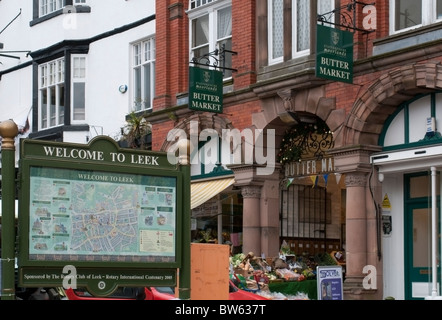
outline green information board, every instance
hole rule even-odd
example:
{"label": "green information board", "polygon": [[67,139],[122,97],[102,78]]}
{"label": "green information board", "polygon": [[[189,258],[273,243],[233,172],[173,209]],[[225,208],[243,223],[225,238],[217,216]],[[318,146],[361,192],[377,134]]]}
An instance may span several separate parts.
{"label": "green information board", "polygon": [[19,223],[19,282],[21,286],[61,285],[64,278],[68,275],[63,269],[75,274],[75,279],[96,291],[104,293],[121,285],[161,285],[174,286],[176,282],[176,269],[181,267],[182,235],[183,216],[190,216],[184,209],[182,191],[184,182],[191,179],[184,176],[180,166],[169,163],[166,153],[119,148],[115,141],[103,135],[94,139],[88,144],[72,144],[26,139],[21,141]]}

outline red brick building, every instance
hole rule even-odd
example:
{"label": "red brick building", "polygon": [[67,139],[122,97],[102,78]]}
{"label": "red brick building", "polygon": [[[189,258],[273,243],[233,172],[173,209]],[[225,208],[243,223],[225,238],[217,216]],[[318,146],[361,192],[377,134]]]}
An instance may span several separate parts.
{"label": "red brick building", "polygon": [[[380,0],[373,4],[353,1],[301,1],[279,0],[269,1],[209,0],[171,1],[156,1],[156,82],[153,109],[146,118],[153,124],[151,149],[167,151],[176,141],[168,141],[168,133],[173,129],[181,129],[190,138],[195,125],[199,139],[199,153],[208,157],[208,140],[201,136],[201,132],[215,132],[222,139],[224,130],[238,130],[242,135],[240,149],[241,161],[226,161],[220,150],[220,164],[192,164],[192,197],[200,197],[192,208],[193,232],[211,231],[217,241],[230,241],[235,249],[271,257],[277,256],[284,240],[295,254],[315,255],[321,252],[342,251],[345,255],[344,299],[381,299],[390,296],[400,299],[419,299],[438,296],[435,258],[440,252],[438,221],[439,189],[441,140],[437,127],[442,111],[441,23],[442,5],[439,1],[396,1]],[[317,33],[318,24],[353,34],[352,82],[339,81],[317,76],[318,37],[325,36]],[[192,61],[210,55],[210,66],[219,63],[215,69],[223,71],[223,113],[190,110],[189,105],[189,67],[195,66]],[[196,192],[197,184],[203,182],[203,192]],[[260,173],[260,168],[274,168],[271,172]],[[249,132],[263,140],[249,139]],[[250,150],[254,151],[253,161],[249,162]]]}

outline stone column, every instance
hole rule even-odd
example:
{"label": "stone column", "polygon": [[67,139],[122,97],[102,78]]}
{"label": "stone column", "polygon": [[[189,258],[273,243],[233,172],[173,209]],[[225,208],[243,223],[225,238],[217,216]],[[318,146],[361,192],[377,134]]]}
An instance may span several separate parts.
{"label": "stone column", "polygon": [[363,269],[367,264],[367,237],[366,196],[367,174],[354,172],[346,174],[345,179],[347,193],[346,202],[346,277],[344,287],[352,288],[352,292],[356,288],[362,289],[362,281],[364,277]]}
{"label": "stone column", "polygon": [[242,186],[241,191],[243,198],[243,249],[242,251],[246,254],[251,251],[258,256],[261,254],[261,237],[260,214],[260,206],[261,186],[256,186],[250,185],[248,186]]}

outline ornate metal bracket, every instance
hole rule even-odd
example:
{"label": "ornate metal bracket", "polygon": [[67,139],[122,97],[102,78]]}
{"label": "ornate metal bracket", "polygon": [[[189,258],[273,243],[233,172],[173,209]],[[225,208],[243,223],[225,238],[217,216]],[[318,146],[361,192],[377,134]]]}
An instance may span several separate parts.
{"label": "ornate metal bracket", "polygon": [[20,57],[6,54],[3,53],[26,53],[26,57],[28,57],[31,51],[27,50],[22,50],[20,51],[0,51],[0,57],[3,57],[16,59],[20,59]]}
{"label": "ornate metal bracket", "polygon": [[212,67],[216,69],[220,69],[225,70],[230,70],[235,72],[238,70],[232,68],[226,67],[225,58],[226,53],[234,55],[238,54],[236,52],[225,49],[224,43],[221,48],[205,54],[199,57],[193,57],[190,63],[203,66]]}
{"label": "ornate metal bracket", "polygon": [[[354,0],[351,4],[344,5],[329,12],[321,14],[318,14],[317,19],[320,23],[325,23],[351,30],[356,31],[367,33],[373,32],[375,30],[367,30],[356,27],[356,6],[361,5],[364,7],[368,5],[373,5],[376,3],[366,3]],[[339,14],[341,23],[334,23],[330,21],[337,14]]]}

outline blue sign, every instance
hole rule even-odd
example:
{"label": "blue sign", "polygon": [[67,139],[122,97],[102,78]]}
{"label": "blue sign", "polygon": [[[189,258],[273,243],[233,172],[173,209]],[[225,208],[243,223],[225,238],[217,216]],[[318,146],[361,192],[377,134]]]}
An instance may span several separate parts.
{"label": "blue sign", "polygon": [[342,266],[317,266],[317,294],[318,300],[343,300],[343,285]]}

